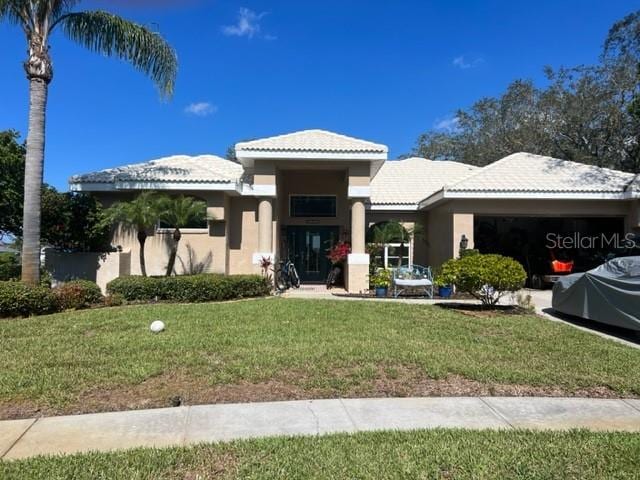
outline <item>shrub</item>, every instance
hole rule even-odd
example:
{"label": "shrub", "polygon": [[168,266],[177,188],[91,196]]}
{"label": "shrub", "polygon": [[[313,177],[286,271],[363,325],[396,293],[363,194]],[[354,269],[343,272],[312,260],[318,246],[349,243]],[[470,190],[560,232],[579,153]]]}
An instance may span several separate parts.
{"label": "shrub", "polygon": [[391,286],[392,280],[392,274],[391,270],[387,269],[379,269],[374,275],[370,277],[370,283],[371,287],[376,288],[387,288]]}
{"label": "shrub", "polygon": [[55,288],[54,292],[57,297],[61,309],[78,309],[87,308],[93,305],[101,304],[103,301],[103,296],[101,291],[97,284],[88,280],[73,280],[65,283]]}
{"label": "shrub", "polygon": [[521,264],[511,258],[493,254],[486,255],[482,254],[472,254],[459,259],[452,259],[443,264],[436,280],[437,285],[454,285],[460,290],[468,293],[481,300],[484,305],[495,305],[505,293],[520,290],[524,285],[526,278],[526,273]]}
{"label": "shrub", "polygon": [[107,290],[110,295],[121,295],[125,301],[151,301],[156,300],[191,303],[217,301],[269,295],[271,286],[267,278],[256,275],[230,275],[200,274],[198,275],[169,277],[144,277],[136,276],[122,277],[114,280],[108,284]]}
{"label": "shrub", "polygon": [[18,261],[18,256],[12,253],[8,253],[0,253],[0,281],[7,281],[15,279],[19,279],[21,274],[21,266]]}
{"label": "shrub", "polygon": [[120,294],[108,294],[104,299],[104,305],[108,307],[112,307],[121,306],[125,304],[125,298]]}
{"label": "shrub", "polygon": [[37,315],[54,313],[60,310],[58,298],[50,288],[43,286],[32,286],[19,282],[12,281],[8,282],[3,282],[0,282],[0,317],[15,317]]}
{"label": "shrub", "polygon": [[159,293],[159,278],[136,276],[127,276],[117,278],[107,284],[107,293],[112,295],[117,294],[121,295],[126,301],[147,301],[155,299]]}

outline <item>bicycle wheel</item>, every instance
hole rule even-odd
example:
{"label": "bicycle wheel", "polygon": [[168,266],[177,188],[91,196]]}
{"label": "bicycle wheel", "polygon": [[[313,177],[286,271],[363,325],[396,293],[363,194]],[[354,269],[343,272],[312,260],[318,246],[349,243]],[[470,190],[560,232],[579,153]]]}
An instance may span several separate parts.
{"label": "bicycle wheel", "polygon": [[285,277],[281,268],[280,268],[275,271],[275,285],[277,290],[281,292],[287,290],[288,286]]}
{"label": "bicycle wheel", "polygon": [[326,285],[327,289],[330,289],[335,285],[336,281],[336,269],[332,268],[329,273],[329,274],[327,278]]}
{"label": "bicycle wheel", "polygon": [[300,286],[300,278],[294,265],[295,264],[291,264],[289,270],[289,280],[291,284],[294,288],[299,288]]}

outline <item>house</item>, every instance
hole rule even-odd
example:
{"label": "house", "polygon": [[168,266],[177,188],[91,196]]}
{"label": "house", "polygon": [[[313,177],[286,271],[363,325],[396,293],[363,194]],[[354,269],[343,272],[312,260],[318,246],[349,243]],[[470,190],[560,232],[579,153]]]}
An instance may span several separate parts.
{"label": "house", "polygon": [[[207,201],[209,222],[183,229],[177,273],[199,270],[232,274],[258,272],[261,257],[293,258],[303,282],[323,282],[328,272],[327,248],[341,238],[350,242],[352,251],[346,262],[346,289],[352,292],[367,290],[370,258],[366,248],[367,233],[372,226],[390,220],[401,221],[411,232],[416,225],[422,233],[405,244],[392,245],[376,261],[386,263],[401,262],[437,266],[458,254],[461,245],[486,251],[523,253],[520,243],[535,232],[552,229],[551,233],[582,232],[586,234],[640,232],[640,178],[632,174],[524,153],[513,154],[483,168],[449,161],[433,161],[422,158],[389,161],[387,146],[322,130],[307,130],[236,144],[236,162],[212,155],[171,157],[71,177],[71,191],[94,193],[106,205],[135,196],[138,191],[149,190],[188,195]],[[138,274],[136,238],[130,232],[115,231],[113,241],[126,256],[107,266],[99,284],[124,273]],[[149,274],[162,274],[166,267],[171,231],[158,227],[147,242],[147,267]]]}

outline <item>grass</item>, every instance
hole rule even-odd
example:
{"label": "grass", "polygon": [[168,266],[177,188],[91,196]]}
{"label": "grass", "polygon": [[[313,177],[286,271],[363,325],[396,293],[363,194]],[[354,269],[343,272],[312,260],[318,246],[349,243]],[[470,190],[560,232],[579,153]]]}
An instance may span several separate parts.
{"label": "grass", "polygon": [[[318,397],[495,393],[500,394],[569,394],[614,396],[640,396],[640,351],[533,315],[498,315],[478,318],[438,307],[389,303],[278,299],[265,299],[221,304],[135,306],[72,312],[30,319],[0,321],[0,418],[18,418],[38,413],[51,414],[166,406],[171,396],[180,396],[188,403]],[[157,336],[147,331],[151,320],[165,320],[168,329]]]}
{"label": "grass", "polygon": [[148,479],[219,479],[240,478],[263,479],[388,479],[399,478],[450,479],[638,479],[637,460],[640,456],[640,435],[627,433],[592,433],[583,431],[561,432],[432,430],[428,431],[363,433],[352,435],[341,434],[323,437],[277,438],[169,449],[142,449],[106,454],[85,454],[66,457],[42,457],[16,462],[0,462],[0,479],[95,479],[99,478]]}

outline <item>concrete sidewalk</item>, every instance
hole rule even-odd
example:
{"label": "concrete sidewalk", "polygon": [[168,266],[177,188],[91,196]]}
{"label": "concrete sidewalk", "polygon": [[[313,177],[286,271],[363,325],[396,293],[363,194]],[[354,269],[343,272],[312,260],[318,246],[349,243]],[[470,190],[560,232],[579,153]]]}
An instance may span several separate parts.
{"label": "concrete sidewalk", "polygon": [[431,397],[424,398],[338,399],[258,403],[209,405],[7,421],[0,422],[0,458],[6,460],[24,458],[39,455],[66,454],[90,451],[106,451],[139,447],[164,447],[258,437],[286,435],[317,435],[330,433],[396,429],[403,430],[438,428],[499,429],[525,428],[530,429],[560,429],[583,428],[600,431],[640,431],[640,400],[518,397]]}

